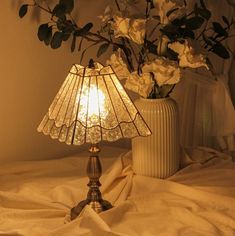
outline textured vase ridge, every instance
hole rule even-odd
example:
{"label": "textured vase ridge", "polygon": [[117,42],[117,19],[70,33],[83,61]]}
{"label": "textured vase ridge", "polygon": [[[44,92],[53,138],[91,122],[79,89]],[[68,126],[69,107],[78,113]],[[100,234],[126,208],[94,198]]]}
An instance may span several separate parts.
{"label": "textured vase ridge", "polygon": [[179,166],[179,134],[178,113],[177,104],[173,99],[169,98],[163,99],[140,99],[136,101],[136,105],[152,132],[152,136],[141,138],[136,138],[132,140],[133,160],[133,169],[136,174],[160,178],[166,178],[172,175],[178,170]]}

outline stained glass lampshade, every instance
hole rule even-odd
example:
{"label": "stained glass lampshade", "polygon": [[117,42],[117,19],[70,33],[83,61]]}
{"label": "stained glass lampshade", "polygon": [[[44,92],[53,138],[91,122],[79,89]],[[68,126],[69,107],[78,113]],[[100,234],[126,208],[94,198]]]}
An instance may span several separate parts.
{"label": "stained glass lampshade", "polygon": [[97,145],[101,140],[111,141],[115,141],[122,138],[132,138],[138,136],[149,136],[151,132],[140,114],[123,88],[111,66],[104,66],[91,60],[89,66],[85,67],[77,64],[73,65],[68,75],[63,84],[49,108],[49,110],[38,127],[38,131],[50,136],[51,138],[56,139],[69,145],[81,145],[85,143],[91,143],[91,155],[88,163],[87,172],[91,182],[88,183],[89,189],[87,199],[81,202],[71,210],[71,218],[74,219],[80,212],[85,205],[89,204],[97,212],[103,211],[112,207],[110,203],[102,199],[99,189],[100,184],[99,179],[102,171],[100,162],[98,156],[99,149]]}

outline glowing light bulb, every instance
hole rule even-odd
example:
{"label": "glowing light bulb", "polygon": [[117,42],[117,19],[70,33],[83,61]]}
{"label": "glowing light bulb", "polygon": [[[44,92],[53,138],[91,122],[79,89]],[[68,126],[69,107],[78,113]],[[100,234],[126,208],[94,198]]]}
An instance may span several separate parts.
{"label": "glowing light bulb", "polygon": [[100,118],[101,116],[104,120],[105,119],[108,113],[106,108],[105,107],[105,96],[103,92],[98,88],[94,85],[93,84],[89,87],[91,88],[87,87],[83,92],[83,94],[81,97],[80,104],[82,113],[84,117],[83,120],[87,122],[87,126],[92,127],[90,126],[100,125]]}
{"label": "glowing light bulb", "polygon": [[105,111],[104,105],[105,97],[105,96],[102,91],[98,89],[94,86],[92,86],[91,88],[90,86],[89,97],[89,103],[88,112],[89,116],[99,116],[99,113],[104,113]]}

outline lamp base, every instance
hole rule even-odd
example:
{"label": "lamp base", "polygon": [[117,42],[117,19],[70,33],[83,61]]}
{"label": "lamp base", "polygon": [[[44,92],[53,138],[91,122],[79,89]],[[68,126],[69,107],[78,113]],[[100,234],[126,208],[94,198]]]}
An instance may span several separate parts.
{"label": "lamp base", "polygon": [[90,188],[87,195],[87,199],[80,202],[79,202],[77,206],[72,208],[70,213],[71,219],[72,220],[76,218],[81,212],[86,205],[90,205],[95,212],[99,213],[103,211],[107,210],[113,207],[108,201],[102,199],[102,196],[100,191],[99,188],[101,185],[99,181],[99,179],[102,173],[102,169],[100,161],[98,156],[98,152],[101,150],[96,146],[92,146],[89,151],[90,151],[91,155],[88,162],[87,167],[87,174],[89,178],[89,183],[86,185]]}
{"label": "lamp base", "polygon": [[99,213],[103,211],[105,211],[112,208],[113,206],[107,201],[102,199],[98,201],[94,201],[84,200],[80,202],[79,202],[77,206],[72,208],[70,214],[71,220],[73,220],[78,216],[79,216],[81,212],[86,205],[90,205],[95,212]]}

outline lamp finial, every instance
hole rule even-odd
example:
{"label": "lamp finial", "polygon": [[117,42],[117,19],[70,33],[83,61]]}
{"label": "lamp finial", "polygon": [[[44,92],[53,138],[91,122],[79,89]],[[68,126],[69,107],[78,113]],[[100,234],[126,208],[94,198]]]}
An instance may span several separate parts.
{"label": "lamp finial", "polygon": [[95,68],[94,60],[92,59],[90,59],[89,62],[88,67],[91,68]]}

